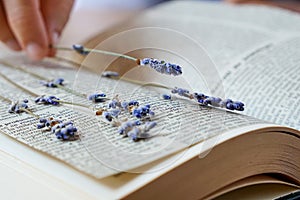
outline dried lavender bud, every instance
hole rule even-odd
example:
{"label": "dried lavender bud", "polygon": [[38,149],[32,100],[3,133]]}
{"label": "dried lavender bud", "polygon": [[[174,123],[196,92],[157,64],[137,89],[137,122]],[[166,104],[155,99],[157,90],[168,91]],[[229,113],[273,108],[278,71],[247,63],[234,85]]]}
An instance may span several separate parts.
{"label": "dried lavender bud", "polygon": [[113,77],[119,77],[119,73],[118,72],[110,71],[105,71],[102,73],[102,77],[112,78]]}
{"label": "dried lavender bud", "polygon": [[138,136],[141,132],[141,130],[140,129],[135,127],[136,128],[134,128],[127,133],[127,135],[131,140],[136,142],[138,140]]}
{"label": "dried lavender bud", "polygon": [[130,106],[139,106],[139,102],[135,100],[131,100],[128,104]]}
{"label": "dried lavender bud", "polygon": [[150,121],[152,122],[147,122],[146,121],[144,130],[147,132],[149,131],[157,125],[158,124],[154,121]]}
{"label": "dried lavender bud", "polygon": [[77,44],[75,44],[72,46],[74,50],[78,53],[82,55],[87,55],[91,52],[85,50],[84,46]]}
{"label": "dried lavender bud", "polygon": [[154,113],[150,108],[150,105],[145,105],[147,106],[139,106],[139,107],[134,109],[132,113],[133,116],[137,118],[142,118],[151,117],[155,114]]}
{"label": "dried lavender bud", "polygon": [[102,102],[106,101],[106,94],[102,93],[97,93],[89,95],[88,99],[91,101],[95,102],[96,103]]}
{"label": "dried lavender bud", "polygon": [[164,100],[171,100],[171,95],[165,94],[163,94],[162,97]]}
{"label": "dried lavender bud", "polygon": [[40,104],[46,104],[55,105],[59,105],[59,101],[60,99],[54,96],[47,96],[49,97],[42,95],[44,96],[41,96],[35,99],[35,103]]}
{"label": "dried lavender bud", "polygon": [[121,135],[126,135],[128,131],[129,131],[135,126],[140,126],[141,124],[142,123],[138,120],[133,120],[135,121],[127,121],[122,123],[118,130],[118,133]]}
{"label": "dried lavender bud", "polygon": [[102,115],[105,120],[109,122],[112,122],[113,118],[113,117],[110,112],[103,112],[103,114]]}
{"label": "dried lavender bud", "polygon": [[182,70],[180,66],[175,64],[164,62],[166,61],[160,61],[156,59],[150,58],[145,58],[139,61],[139,65],[144,66],[148,65],[153,69],[160,73],[164,74],[177,76],[182,74]]}
{"label": "dried lavender bud", "polygon": [[41,81],[41,84],[47,87],[56,88],[58,84],[59,85],[63,86],[64,79],[63,78],[59,78],[54,80],[48,81]]}
{"label": "dried lavender bud", "polygon": [[28,104],[28,100],[26,99],[22,101],[21,103],[17,101],[18,102],[12,102],[12,103],[9,108],[8,111],[10,113],[16,113],[18,114],[25,111],[21,109],[27,109],[29,108],[27,102]]}

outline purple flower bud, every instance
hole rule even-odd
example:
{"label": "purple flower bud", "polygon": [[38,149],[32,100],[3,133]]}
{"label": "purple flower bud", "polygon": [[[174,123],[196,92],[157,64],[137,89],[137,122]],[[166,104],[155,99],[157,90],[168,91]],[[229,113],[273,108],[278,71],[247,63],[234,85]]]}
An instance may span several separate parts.
{"label": "purple flower bud", "polygon": [[110,112],[103,112],[103,114],[102,115],[105,120],[109,122],[113,122],[112,121],[113,118]]}
{"label": "purple flower bud", "polygon": [[128,105],[131,106],[139,106],[139,102],[135,100],[133,100],[129,102]]}
{"label": "purple flower bud", "polygon": [[106,101],[106,94],[102,93],[97,93],[89,95],[88,99],[91,101],[95,102],[96,103],[102,102]]}
{"label": "purple flower bud", "polygon": [[113,77],[119,77],[119,73],[117,72],[109,71],[105,71],[102,73],[102,77],[112,78]]}
{"label": "purple flower bud", "polygon": [[180,66],[175,64],[167,63],[164,61],[160,61],[156,59],[150,58],[145,58],[141,60],[140,59],[139,63],[141,66],[145,66],[148,65],[153,69],[160,73],[164,74],[177,76],[182,74],[182,70]]}
{"label": "purple flower bud", "polygon": [[18,114],[23,112],[25,111],[21,109],[28,109],[28,104],[27,106],[28,100],[26,99],[24,100],[20,103],[17,101],[18,102],[13,102],[9,108],[8,111],[10,113],[14,113]]}
{"label": "purple flower bud", "polygon": [[86,50],[85,50],[84,46],[77,44],[75,44],[72,46],[74,50],[78,53],[82,55],[88,55],[90,52]]}
{"label": "purple flower bud", "polygon": [[124,110],[128,110],[129,103],[127,102],[123,102],[122,101],[121,106]]}
{"label": "purple flower bud", "polygon": [[163,99],[167,100],[171,100],[171,96],[172,95],[164,94],[162,95]]}
{"label": "purple flower bud", "polygon": [[47,97],[43,95],[44,96],[41,96],[35,99],[35,103],[40,104],[48,104],[55,105],[59,105],[59,102],[58,102],[60,99],[54,96],[51,96]]}
{"label": "purple flower bud", "polygon": [[140,133],[140,129],[138,128],[133,128],[132,130],[127,133],[127,136],[133,141],[137,141],[138,140],[138,136]]}
{"label": "purple flower bud", "polygon": [[150,122],[146,122],[145,125],[145,131],[148,131],[155,127],[157,124],[156,122],[152,121]]}
{"label": "purple flower bud", "polygon": [[63,78],[59,78],[54,80],[48,81],[41,81],[40,83],[45,86],[47,87],[56,88],[58,84],[59,85],[63,85],[64,80]]}

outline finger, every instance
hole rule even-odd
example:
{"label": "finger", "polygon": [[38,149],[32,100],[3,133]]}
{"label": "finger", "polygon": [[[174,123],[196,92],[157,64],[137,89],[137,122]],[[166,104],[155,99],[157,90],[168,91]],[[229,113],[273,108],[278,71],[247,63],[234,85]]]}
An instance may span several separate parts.
{"label": "finger", "polygon": [[49,44],[46,30],[42,15],[39,9],[39,0],[3,0],[4,5],[6,12],[8,23],[12,30],[16,38],[23,49],[25,49],[29,57],[34,60],[39,60],[46,56],[48,52],[48,44]]}
{"label": "finger", "polygon": [[10,48],[10,49],[18,51],[22,49],[21,48],[18,43],[14,37],[13,33],[11,32],[6,19],[5,12],[4,7],[3,9],[3,5],[0,1],[0,25],[1,29],[0,34],[0,40]]}
{"label": "finger", "polygon": [[[57,44],[62,31],[68,20],[74,3],[74,0],[42,0],[41,3],[42,14],[43,14],[50,43],[50,44],[54,45]],[[53,49],[50,53],[50,56],[53,56],[55,53]]]}

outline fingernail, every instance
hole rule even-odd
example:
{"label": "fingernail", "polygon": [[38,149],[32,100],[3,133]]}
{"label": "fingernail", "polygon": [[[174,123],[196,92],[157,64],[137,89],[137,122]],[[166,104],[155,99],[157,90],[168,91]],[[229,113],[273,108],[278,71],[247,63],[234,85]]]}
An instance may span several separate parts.
{"label": "fingernail", "polygon": [[26,52],[29,57],[33,60],[39,60],[45,56],[45,51],[41,46],[36,43],[29,43],[26,47]]}
{"label": "fingernail", "polygon": [[14,39],[10,39],[5,42],[6,46],[7,46],[11,49],[17,51],[21,50],[21,48],[17,41]]}
{"label": "fingernail", "polygon": [[59,41],[59,36],[61,35],[57,32],[53,32],[52,37],[52,45],[56,45]]}

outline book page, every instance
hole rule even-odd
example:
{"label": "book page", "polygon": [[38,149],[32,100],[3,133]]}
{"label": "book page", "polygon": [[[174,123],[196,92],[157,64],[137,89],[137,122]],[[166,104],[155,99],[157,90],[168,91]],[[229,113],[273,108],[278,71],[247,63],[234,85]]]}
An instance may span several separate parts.
{"label": "book page", "polygon": [[[300,30],[300,16],[293,12],[261,6],[237,6],[215,3],[205,3],[186,1],[178,1],[155,8],[132,20],[115,32],[131,31],[137,28],[146,30],[140,37],[144,39],[145,47],[154,47],[146,42],[156,40],[158,53],[161,48],[170,49],[177,54],[173,55],[173,60],[181,56],[191,62],[183,64],[183,81],[179,83],[189,82],[190,88],[217,96],[238,99],[246,103],[246,114],[264,120],[298,129],[300,129],[299,106],[299,52],[298,37]],[[87,44],[102,47],[108,39],[100,35]],[[149,28],[161,29],[161,35],[148,34]],[[177,42],[183,38],[177,37],[178,32],[186,36],[192,42]],[[210,63],[203,59],[203,54],[207,54],[211,61]],[[170,34],[166,37],[163,29],[170,29]],[[173,38],[173,44],[166,42],[169,38]],[[157,55],[154,49],[149,55]],[[140,38],[134,35],[135,40],[140,42]],[[126,46],[130,42],[120,42]],[[164,82],[163,78],[158,82]],[[122,47],[121,51],[126,52]],[[200,82],[205,82],[201,86]]]}
{"label": "book page", "polygon": [[293,38],[288,38],[260,49],[257,51],[247,55],[231,69],[227,77],[224,78],[224,82],[226,93],[227,94],[240,99],[247,103],[247,107],[245,114],[276,123],[294,128],[300,130],[300,103],[299,99],[300,95],[300,62],[299,58],[300,54],[299,50],[300,44],[300,37],[291,37]]}
{"label": "book page", "polygon": [[[27,72],[24,72],[1,63],[1,73],[22,87],[38,95],[54,95],[65,101],[88,105],[90,109],[80,108],[63,104],[59,106],[43,105],[37,105],[33,103],[35,97],[22,89],[18,88],[1,78],[1,96],[14,100],[29,99],[31,110],[37,115],[44,118],[52,117],[66,121],[70,120],[74,122],[79,131],[80,140],[64,141],[58,140],[52,132],[35,129],[39,119],[25,113],[19,114],[11,114],[6,111],[9,105],[6,101],[1,103],[1,132],[6,134],[36,149],[52,156],[83,172],[98,178],[104,177],[124,171],[137,173],[141,172],[133,169],[176,152],[197,143],[218,135],[227,130],[258,124],[266,123],[256,119],[214,108],[200,106],[189,101],[179,99],[171,101],[161,100],[160,90],[154,87],[141,87],[136,84],[104,78],[99,75],[84,70],[73,68],[68,64],[62,65],[56,62],[45,61],[40,63],[32,63],[25,60],[21,57],[10,57],[8,60],[35,74],[46,75],[48,79],[63,77],[66,81],[66,87],[75,89],[78,94],[90,94],[96,91],[105,92],[110,99],[116,95],[123,100],[137,100],[143,105],[150,104],[156,114],[153,119],[159,124],[152,130],[153,137],[133,143],[130,139],[118,134],[118,128],[106,123],[101,116],[96,116],[93,108],[100,107],[108,102],[93,105],[84,97],[71,94],[59,88],[49,88],[40,84],[40,79]],[[127,116],[120,116],[122,120]]]}
{"label": "book page", "polygon": [[[239,99],[247,104],[245,114],[261,119],[294,128],[300,130],[300,98],[299,47],[300,15],[293,12],[261,6],[236,6],[224,4],[189,2],[178,1],[172,5],[158,8],[161,15],[158,15],[156,10],[153,10],[152,14],[161,17],[170,11],[176,12],[180,21],[185,20],[186,26],[178,29],[185,31],[202,44],[215,62],[223,82],[212,89],[212,93],[220,94],[223,90],[227,97]],[[189,23],[194,30],[186,29]],[[191,25],[194,21],[198,21],[199,25]],[[165,18],[171,17],[176,18],[174,16],[166,14]],[[197,35],[192,34],[198,29],[200,30]],[[209,23],[211,28],[204,26]]]}

